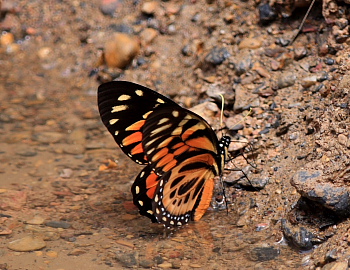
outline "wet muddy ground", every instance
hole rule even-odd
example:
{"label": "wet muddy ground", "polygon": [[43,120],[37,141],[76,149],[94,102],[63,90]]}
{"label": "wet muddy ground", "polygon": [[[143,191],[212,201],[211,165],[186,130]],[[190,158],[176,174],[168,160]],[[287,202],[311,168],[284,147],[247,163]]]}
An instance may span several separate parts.
{"label": "wet muddy ground", "polygon": [[[166,1],[134,2],[121,1],[5,1],[1,3],[0,78],[0,269],[174,269],[347,269],[350,254],[349,213],[349,147],[349,78],[347,4],[328,1],[315,5],[301,33],[292,45],[288,45],[306,12],[305,8],[294,8],[286,3],[272,12],[273,17],[262,21],[261,4],[251,1]],[[215,129],[219,129],[219,110],[214,103],[221,92],[225,96],[224,131],[235,139],[231,146],[232,153],[248,140],[245,154],[251,166],[240,156],[226,166],[242,168],[248,175],[250,183],[239,172],[225,173],[224,181],[229,211],[220,202],[223,193],[218,183],[212,206],[202,219],[171,233],[164,232],[163,226],[151,223],[148,218],[140,216],[132,203],[131,184],[141,169],[123,154],[101,122],[97,110],[96,93],[99,83],[114,79],[129,80],[152,88],[204,116]]]}

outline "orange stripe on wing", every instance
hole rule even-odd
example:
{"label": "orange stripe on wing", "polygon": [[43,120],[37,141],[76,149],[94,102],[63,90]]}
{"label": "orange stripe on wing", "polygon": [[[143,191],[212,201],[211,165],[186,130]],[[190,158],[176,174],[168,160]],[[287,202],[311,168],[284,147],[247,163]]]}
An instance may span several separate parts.
{"label": "orange stripe on wing", "polygon": [[170,170],[176,166],[177,162],[177,161],[178,160],[174,159],[171,161],[165,166],[164,167],[162,170],[166,172]]}
{"label": "orange stripe on wing", "polygon": [[169,151],[168,148],[164,148],[162,149],[155,154],[154,155],[152,158],[152,162],[154,162],[162,158],[166,155],[167,155]]}
{"label": "orange stripe on wing", "polygon": [[157,167],[162,167],[170,162],[174,159],[174,155],[172,154],[168,154],[166,155],[157,163]]}
{"label": "orange stripe on wing", "polygon": [[144,150],[142,144],[143,143],[140,143],[138,144],[132,149],[130,153],[132,154],[130,155],[134,155],[139,154],[144,152]]}
{"label": "orange stripe on wing", "polygon": [[203,189],[200,201],[197,208],[195,210],[193,218],[194,221],[198,221],[204,214],[208,208],[211,202],[213,193],[214,183],[214,178],[212,178],[207,180]]}
{"label": "orange stripe on wing", "polygon": [[127,146],[137,142],[141,142],[142,140],[142,133],[140,132],[135,132],[128,136],[123,139],[122,144],[125,146]]}
{"label": "orange stripe on wing", "polygon": [[191,128],[188,129],[182,134],[181,135],[182,140],[185,141],[186,141],[186,139],[194,133],[197,129]]}
{"label": "orange stripe on wing", "polygon": [[153,187],[157,186],[158,182],[158,178],[160,177],[153,172],[151,172],[147,178],[146,181],[146,189],[149,189]]}
{"label": "orange stripe on wing", "polygon": [[137,122],[136,122],[125,129],[126,130],[128,131],[133,130],[140,130],[144,124],[145,122],[145,120],[141,120]]}
{"label": "orange stripe on wing", "polygon": [[156,190],[156,186],[154,187],[150,188],[152,189],[147,190],[146,195],[147,193],[147,197],[150,197],[148,198],[153,199],[155,195]]}
{"label": "orange stripe on wing", "polygon": [[187,151],[187,150],[191,147],[187,145],[183,145],[183,146],[174,151],[173,155],[174,154],[176,156],[181,154]]}
{"label": "orange stripe on wing", "polygon": [[185,144],[182,142],[175,144],[172,148],[172,149],[176,149],[181,147]]}
{"label": "orange stripe on wing", "polygon": [[192,139],[186,141],[186,144],[192,147],[204,149],[206,149],[214,152],[215,151],[214,144],[206,137],[201,137]]}

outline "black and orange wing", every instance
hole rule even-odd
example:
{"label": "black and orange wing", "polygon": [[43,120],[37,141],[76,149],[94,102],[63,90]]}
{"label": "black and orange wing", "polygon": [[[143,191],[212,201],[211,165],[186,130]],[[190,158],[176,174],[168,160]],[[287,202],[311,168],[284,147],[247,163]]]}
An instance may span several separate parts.
{"label": "black and orange wing", "polygon": [[112,82],[99,86],[99,107],[102,119],[105,124],[125,153],[135,161],[141,164],[148,164],[137,177],[132,187],[134,202],[138,207],[141,214],[146,216],[169,227],[182,225],[191,220],[199,220],[209,206],[211,200],[214,183],[213,178],[221,173],[226,149],[230,141],[227,136],[220,143],[212,129],[204,119],[192,112],[181,107],[169,99],[147,88],[128,82]]}
{"label": "black and orange wing", "polygon": [[[168,103],[178,106],[176,103],[154,91],[140,85],[125,81],[113,81],[101,85],[98,90],[98,105],[99,111],[102,121],[124,153],[130,157],[131,159],[139,164],[148,164],[142,146],[143,135],[141,130],[148,116],[157,106]],[[153,91],[151,95],[149,91]]]}

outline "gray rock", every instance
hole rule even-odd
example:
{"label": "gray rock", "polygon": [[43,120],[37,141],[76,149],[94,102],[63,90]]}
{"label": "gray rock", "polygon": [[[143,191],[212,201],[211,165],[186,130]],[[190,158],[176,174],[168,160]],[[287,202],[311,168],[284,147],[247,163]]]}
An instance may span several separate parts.
{"label": "gray rock", "polygon": [[137,265],[136,254],[134,253],[120,253],[122,254],[117,253],[115,259],[122,264],[123,267],[132,268]]}
{"label": "gray rock", "polygon": [[337,214],[341,216],[350,216],[350,191],[348,187],[339,187],[332,184],[328,182],[322,178],[323,175],[322,171],[318,170],[310,171],[300,170],[292,177],[291,183],[297,190],[302,196],[319,203],[325,207],[333,211]]}

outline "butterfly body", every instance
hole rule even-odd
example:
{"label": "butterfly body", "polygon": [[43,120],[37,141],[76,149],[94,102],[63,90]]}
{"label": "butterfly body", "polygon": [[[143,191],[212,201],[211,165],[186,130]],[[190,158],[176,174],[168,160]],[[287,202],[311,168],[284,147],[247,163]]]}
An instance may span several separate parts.
{"label": "butterfly body", "polygon": [[190,220],[199,220],[210,205],[214,186],[214,177],[221,175],[230,138],[225,136],[219,141],[214,132],[206,121],[195,113],[183,108],[171,100],[150,89],[140,85],[124,81],[114,81],[100,85],[98,92],[98,103],[101,119],[125,154],[138,164],[146,165],[136,178],[131,188],[134,204],[139,208],[140,214],[147,216],[154,222],[162,223],[167,227],[174,227],[184,225]]}

